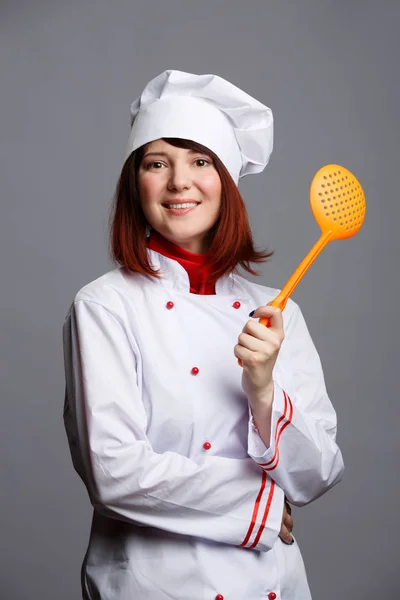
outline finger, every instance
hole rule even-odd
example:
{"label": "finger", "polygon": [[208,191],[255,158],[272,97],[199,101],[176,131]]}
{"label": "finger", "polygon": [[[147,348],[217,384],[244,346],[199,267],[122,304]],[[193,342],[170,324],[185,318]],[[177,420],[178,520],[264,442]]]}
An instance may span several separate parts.
{"label": "finger", "polygon": [[265,367],[268,363],[269,360],[272,360],[275,351],[272,347],[269,351],[255,351],[245,347],[241,344],[237,344],[234,348],[234,354],[236,358],[242,360],[242,366],[246,365],[249,368],[257,368],[261,365]]}
{"label": "finger", "polygon": [[241,359],[242,363],[247,364],[245,363],[250,363],[255,364],[255,356],[258,356],[251,350],[250,350],[239,344],[237,344],[234,348],[234,354],[236,358]]}
{"label": "finger", "polygon": [[267,317],[271,319],[282,318],[282,311],[277,307],[269,305],[262,305],[250,313],[249,317],[250,315],[254,319],[262,317]]}
{"label": "finger", "polygon": [[265,305],[258,308],[251,314],[252,318],[257,318],[266,317],[270,319],[270,329],[283,329],[283,320],[282,313],[280,309],[276,307],[268,305]]}
{"label": "finger", "polygon": [[282,525],[281,528],[279,535],[279,536],[283,542],[289,545],[293,543],[293,538],[292,536],[286,527]]}
{"label": "finger", "polygon": [[254,351],[262,352],[264,347],[265,342],[252,335],[248,333],[242,332],[238,338],[238,343],[245,348]]}
{"label": "finger", "polygon": [[284,502],[286,510],[290,516],[292,514],[292,510],[291,506],[286,498],[286,496]]}
{"label": "finger", "polygon": [[283,523],[287,529],[291,532],[293,528],[294,523],[292,517],[288,514],[287,513],[284,515],[283,522]]}
{"label": "finger", "polygon": [[259,322],[247,321],[243,329],[243,333],[247,333],[252,336],[263,341],[267,341],[271,342],[271,344],[280,346],[284,336],[283,328],[278,329],[274,329],[268,328]]}
{"label": "finger", "polygon": [[238,338],[238,343],[244,347],[255,352],[259,352],[263,354],[273,355],[279,349],[280,345],[279,341],[275,335],[269,339],[260,339],[251,334],[242,332]]}

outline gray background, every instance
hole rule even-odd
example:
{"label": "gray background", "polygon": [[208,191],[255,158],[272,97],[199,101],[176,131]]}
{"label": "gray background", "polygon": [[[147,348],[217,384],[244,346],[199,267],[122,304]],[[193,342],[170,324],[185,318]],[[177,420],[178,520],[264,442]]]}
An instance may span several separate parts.
{"label": "gray background", "polygon": [[149,80],[168,68],[223,76],[273,108],[275,119],[275,149],[268,169],[261,175],[245,179],[240,187],[247,203],[256,243],[274,248],[276,255],[263,269],[259,282],[280,287],[320,234],[308,205],[309,184],[315,172],[326,163],[340,163],[355,173],[365,189],[368,209],[365,225],[355,238],[330,244],[293,295],[301,306],[324,365],[328,390],[338,414],[340,443],[347,468],[343,482],[314,504],[294,511],[296,535],[301,545],[314,598],[320,600],[380,598],[399,599],[398,453],[399,449],[398,420],[399,325],[397,320],[399,196],[399,2],[394,0],[210,1],[172,1],[130,2],[126,0],[75,2],[18,1],[1,3],[0,32],[1,105],[0,118],[1,217],[0,221],[1,315],[1,597],[7,600],[74,600],[80,598],[79,573],[88,538],[91,510],[84,487],[73,470],[62,422],[64,387],[61,338],[62,321],[77,290],[112,267],[107,256],[107,222],[110,200],[123,161],[129,126],[129,106]]}

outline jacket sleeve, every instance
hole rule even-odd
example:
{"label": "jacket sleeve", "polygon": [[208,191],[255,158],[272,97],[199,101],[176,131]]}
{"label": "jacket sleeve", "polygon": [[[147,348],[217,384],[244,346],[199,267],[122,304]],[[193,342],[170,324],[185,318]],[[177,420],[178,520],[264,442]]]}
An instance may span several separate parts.
{"label": "jacket sleeve", "polygon": [[264,551],[271,549],[280,531],[284,497],[281,488],[251,458],[235,459],[207,455],[198,462],[171,451],[160,454],[153,450],[146,433],[147,418],[142,399],[140,379],[136,374],[140,353],[135,341],[119,316],[93,301],[76,300],[66,318],[63,329],[64,358],[66,382],[64,421],[74,466],[87,488],[92,505],[100,513],[108,517],[157,528],[184,535],[196,536],[223,543]]}
{"label": "jacket sleeve", "polygon": [[320,360],[299,307],[293,301],[294,310],[289,322],[281,350],[283,358],[274,378],[274,395],[271,424],[270,447],[266,447],[258,434],[251,416],[249,421],[248,452],[255,462],[283,489],[288,500],[296,505],[304,505],[316,499],[341,480],[344,469],[342,455],[336,443],[336,414],[327,394]]}

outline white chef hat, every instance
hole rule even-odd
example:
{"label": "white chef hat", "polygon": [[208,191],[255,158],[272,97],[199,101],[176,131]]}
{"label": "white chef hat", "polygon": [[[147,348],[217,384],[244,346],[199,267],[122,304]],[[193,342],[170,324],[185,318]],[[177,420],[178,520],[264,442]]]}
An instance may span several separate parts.
{"label": "white chef hat", "polygon": [[240,89],[219,76],[210,74],[198,75],[175,70],[166,70],[148,83],[140,96],[131,105],[131,126],[126,157],[133,151],[145,144],[160,138],[171,137],[188,139],[200,143],[214,152],[224,164],[237,185],[240,176],[261,172],[267,164],[273,147],[273,118],[271,109],[261,103]]}

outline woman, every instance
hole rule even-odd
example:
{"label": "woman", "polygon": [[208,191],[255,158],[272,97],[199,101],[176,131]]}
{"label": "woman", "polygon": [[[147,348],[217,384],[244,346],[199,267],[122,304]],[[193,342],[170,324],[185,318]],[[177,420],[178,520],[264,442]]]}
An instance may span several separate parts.
{"label": "woman", "polygon": [[[290,532],[292,521],[285,508],[285,497],[296,506],[313,501],[339,481],[343,470],[342,456],[335,442],[336,416],[326,392],[319,358],[297,305],[290,300],[283,313],[267,305],[278,291],[252,283],[236,273],[238,264],[254,274],[249,263],[265,260],[270,254],[254,250],[245,208],[237,187],[239,177],[264,169],[272,149],[272,114],[268,108],[218,76],[166,71],[147,85],[140,98],[131,106],[132,123],[127,156],[117,188],[111,231],[112,256],[121,265],[78,291],[64,324],[66,391],[64,417],[74,465],[86,485],[94,510],[90,540],[82,570],[82,592],[85,599],[117,600],[146,599],[216,600],[273,599],[307,600],[311,597],[299,548]],[[257,321],[262,315],[272,319],[268,329]]]}

